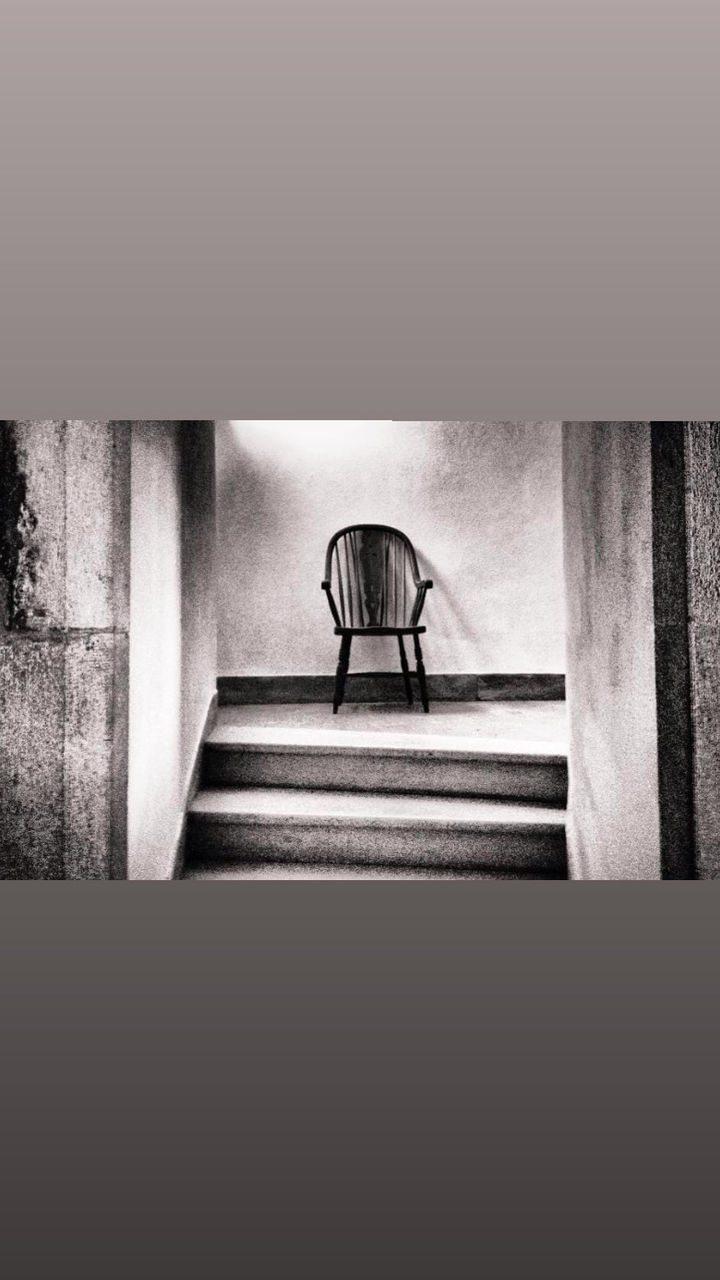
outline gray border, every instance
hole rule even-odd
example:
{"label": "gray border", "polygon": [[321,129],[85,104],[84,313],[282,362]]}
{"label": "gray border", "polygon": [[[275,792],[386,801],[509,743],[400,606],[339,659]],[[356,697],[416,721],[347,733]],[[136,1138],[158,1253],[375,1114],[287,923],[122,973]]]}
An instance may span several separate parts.
{"label": "gray border", "polygon": [[[334,417],[591,420],[717,420],[720,293],[716,132],[720,103],[718,6],[691,1],[600,3],[368,0],[359,5],[287,0],[188,3],[5,0],[0,342],[1,409],[8,418]],[[713,885],[252,886],[6,884],[0,890],[4,1263],[13,1280],[217,1277],[467,1277],[704,1277],[715,1274],[718,908]]]}

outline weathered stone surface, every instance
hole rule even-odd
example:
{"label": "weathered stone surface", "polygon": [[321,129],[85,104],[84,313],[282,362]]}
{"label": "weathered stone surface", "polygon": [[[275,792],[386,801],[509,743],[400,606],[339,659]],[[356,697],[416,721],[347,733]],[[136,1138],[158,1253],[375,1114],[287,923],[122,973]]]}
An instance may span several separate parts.
{"label": "weathered stone surface", "polygon": [[114,457],[112,427],[109,423],[68,421],[66,432],[66,486],[67,573],[66,578],[67,626],[74,628],[108,628],[114,625],[113,543],[114,535],[112,515]]}
{"label": "weathered stone surface", "polygon": [[112,879],[127,879],[129,874],[128,811],[129,787],[129,750],[130,654],[129,631],[117,630],[114,637],[114,664],[112,765],[110,782],[111,794],[111,830],[109,854],[109,874]]}
{"label": "weathered stone surface", "polygon": [[720,669],[720,422],[693,422],[686,426],[686,442],[688,546],[688,582],[692,716],[694,747],[694,796],[697,875],[701,878],[720,878]]}
{"label": "weathered stone surface", "polygon": [[26,479],[20,460],[15,424],[2,422],[0,426],[0,626],[6,632],[16,620],[20,604],[17,587],[23,543],[24,510],[26,497]]}
{"label": "weathered stone surface", "polygon": [[720,423],[716,422],[688,423],[687,436],[689,570],[688,591],[691,617],[697,624],[715,626],[720,618]]}
{"label": "weathered stone surface", "polygon": [[0,573],[1,619],[5,630],[40,631],[65,625],[65,512],[64,489],[65,459],[65,424],[61,422],[5,422],[0,427]]}
{"label": "weathered stone surface", "polygon": [[33,638],[23,643],[12,641],[0,642],[0,879],[63,879],[63,789],[64,645],[61,639]]}
{"label": "weathered stone surface", "polygon": [[66,879],[109,879],[110,863],[112,797],[114,657],[114,639],[113,634],[90,634],[69,637],[66,648],[65,687],[65,707],[64,866]]}
{"label": "weathered stone surface", "polygon": [[698,878],[709,879],[720,878],[720,627],[692,624],[690,631],[690,644],[693,691],[692,696],[694,752],[695,840]]}
{"label": "weathered stone surface", "polygon": [[132,475],[131,451],[132,423],[116,421],[112,423],[113,473],[112,508],[113,550],[112,578],[113,584],[113,615],[116,632],[121,635],[129,636],[130,624],[131,559],[131,497]]}
{"label": "weathered stone surface", "polygon": [[23,878],[97,878],[126,874],[127,652],[129,547],[129,434],[122,425],[84,422],[7,422],[0,425],[0,765],[0,875]]}

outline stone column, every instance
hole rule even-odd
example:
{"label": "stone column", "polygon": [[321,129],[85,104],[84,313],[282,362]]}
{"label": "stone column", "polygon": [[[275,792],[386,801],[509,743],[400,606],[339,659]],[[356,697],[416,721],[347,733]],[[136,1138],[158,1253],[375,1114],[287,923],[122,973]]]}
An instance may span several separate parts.
{"label": "stone column", "polygon": [[126,877],[130,516],[130,425],[86,420],[0,423],[0,878],[103,879]]}
{"label": "stone column", "polygon": [[685,425],[685,453],[687,509],[689,632],[692,731],[693,739],[693,785],[696,867],[697,878],[720,878],[720,422],[692,422]]}
{"label": "stone column", "polygon": [[720,879],[720,422],[572,423],[564,425],[565,550],[568,609],[568,690],[571,746],[569,828],[570,856],[577,874],[591,878]]}

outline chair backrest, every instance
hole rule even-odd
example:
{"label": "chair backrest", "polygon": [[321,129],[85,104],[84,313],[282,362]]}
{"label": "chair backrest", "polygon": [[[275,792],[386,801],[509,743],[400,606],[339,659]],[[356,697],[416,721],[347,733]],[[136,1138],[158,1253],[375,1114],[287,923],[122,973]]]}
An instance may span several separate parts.
{"label": "chair backrest", "polygon": [[416,554],[411,542],[405,534],[388,526],[364,524],[348,527],[336,533],[329,544],[326,561],[326,577],[337,589],[335,597],[343,627],[402,627],[411,625],[420,577]]}

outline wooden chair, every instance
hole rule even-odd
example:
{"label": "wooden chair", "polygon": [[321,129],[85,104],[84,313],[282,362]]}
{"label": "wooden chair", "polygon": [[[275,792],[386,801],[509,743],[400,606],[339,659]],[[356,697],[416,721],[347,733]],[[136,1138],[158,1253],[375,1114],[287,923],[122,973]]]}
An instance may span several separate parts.
{"label": "wooden chair", "polygon": [[[335,634],[341,637],[333,709],[335,715],[343,703],[352,643],[354,636],[397,636],[408,705],[413,706],[413,690],[404,641],[405,635],[413,637],[421,699],[424,711],[429,712],[427,682],[420,640],[427,628],[419,624],[427,592],[433,585],[433,581],[421,579],[415,550],[408,537],[398,530],[385,525],[363,524],[341,529],[330,541],[326,559],[325,578],[322,583],[335,624]],[[332,591],[334,581],[337,595]]]}

